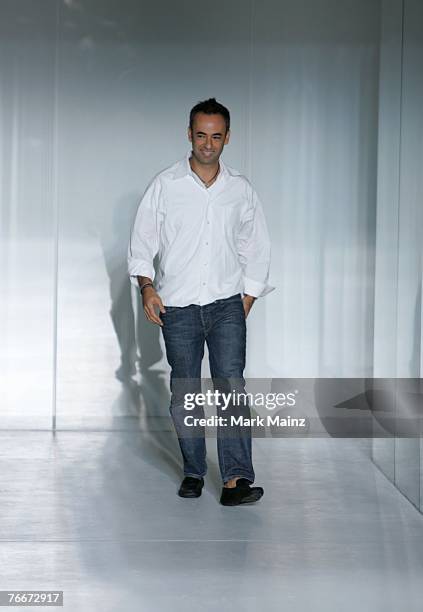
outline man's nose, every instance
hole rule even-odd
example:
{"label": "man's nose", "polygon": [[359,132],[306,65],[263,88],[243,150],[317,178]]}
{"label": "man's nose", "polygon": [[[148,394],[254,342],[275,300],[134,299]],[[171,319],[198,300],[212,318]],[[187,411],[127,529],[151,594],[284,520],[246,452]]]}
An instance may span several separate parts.
{"label": "man's nose", "polygon": [[206,143],[205,145],[207,149],[210,149],[212,147],[212,143],[211,139],[206,139]]}

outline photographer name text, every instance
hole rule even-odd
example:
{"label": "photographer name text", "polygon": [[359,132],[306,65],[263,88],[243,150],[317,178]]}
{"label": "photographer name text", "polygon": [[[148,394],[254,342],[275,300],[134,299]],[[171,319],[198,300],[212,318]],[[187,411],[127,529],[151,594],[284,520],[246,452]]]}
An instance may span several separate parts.
{"label": "photographer name text", "polygon": [[252,427],[256,426],[261,427],[267,426],[286,427],[306,427],[306,418],[295,418],[288,415],[285,418],[278,415],[257,416],[249,418],[241,416],[234,416],[226,417],[214,415],[209,417],[200,418],[190,415],[184,416],[184,425],[190,427],[203,427],[207,426],[216,427],[238,426],[245,427]]}

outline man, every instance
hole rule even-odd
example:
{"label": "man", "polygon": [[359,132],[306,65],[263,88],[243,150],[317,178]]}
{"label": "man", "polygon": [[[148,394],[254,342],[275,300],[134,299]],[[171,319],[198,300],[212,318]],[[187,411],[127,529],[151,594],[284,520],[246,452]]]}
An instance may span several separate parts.
{"label": "man", "polygon": [[[132,230],[128,251],[128,268],[132,283],[139,285],[146,319],[162,328],[168,361],[171,368],[171,414],[178,437],[184,464],[184,478],[178,492],[181,497],[198,497],[201,493],[207,468],[204,427],[198,419],[194,432],[185,417],[204,418],[203,405],[196,405],[193,411],[188,412],[184,400],[188,390],[193,396],[201,391],[201,364],[206,342],[209,350],[210,371],[216,388],[243,392],[246,342],[246,319],[256,298],[263,296],[273,289],[267,283],[270,260],[270,244],[262,208],[257,195],[246,177],[223,163],[220,156],[230,137],[230,115],[227,108],[211,98],[194,106],[190,113],[188,136],[193,148],[183,159],[156,175],[149,185],[140,203]],[[218,425],[217,441],[219,464],[223,485],[220,501],[223,505],[234,505],[256,502],[263,494],[263,488],[251,486],[255,479],[252,460],[250,427]],[[249,415],[249,407],[233,407],[233,415]],[[158,270],[155,276],[152,260],[158,253]],[[221,405],[218,411],[221,417],[224,413]]]}

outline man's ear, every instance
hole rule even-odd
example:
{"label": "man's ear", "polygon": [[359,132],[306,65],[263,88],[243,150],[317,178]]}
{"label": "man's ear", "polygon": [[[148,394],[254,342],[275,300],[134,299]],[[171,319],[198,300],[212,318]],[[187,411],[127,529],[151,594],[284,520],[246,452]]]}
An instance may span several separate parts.
{"label": "man's ear", "polygon": [[226,135],[225,134],[225,139],[224,143],[225,145],[228,144],[230,137],[230,131],[228,128]]}
{"label": "man's ear", "polygon": [[191,143],[192,141],[192,131],[190,127],[189,126],[187,131],[188,133],[188,139]]}

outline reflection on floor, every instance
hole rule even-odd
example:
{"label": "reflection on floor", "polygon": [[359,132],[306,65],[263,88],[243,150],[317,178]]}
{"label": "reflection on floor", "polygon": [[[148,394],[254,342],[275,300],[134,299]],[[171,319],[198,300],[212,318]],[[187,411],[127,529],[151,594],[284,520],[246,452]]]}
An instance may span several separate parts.
{"label": "reflection on floor", "polygon": [[59,589],[64,591],[64,609],[74,612],[143,612],[252,610],[295,612],[391,612],[421,610],[423,555],[423,517],[393,486],[369,460],[370,440],[322,439],[258,439],[254,441],[256,482],[266,488],[264,498],[255,505],[231,508],[219,506],[220,481],[213,441],[209,439],[209,471],[202,497],[190,501],[175,495],[180,479],[179,455],[173,434],[163,431],[159,437],[139,432],[47,432],[1,431],[0,435],[1,475],[1,536],[2,566],[0,589]]}

